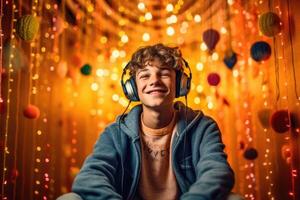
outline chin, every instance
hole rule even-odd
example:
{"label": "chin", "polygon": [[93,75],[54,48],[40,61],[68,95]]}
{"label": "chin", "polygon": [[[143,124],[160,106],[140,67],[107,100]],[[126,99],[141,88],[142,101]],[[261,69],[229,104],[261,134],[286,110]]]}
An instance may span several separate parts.
{"label": "chin", "polygon": [[173,101],[172,103],[168,102],[156,101],[153,101],[149,102],[143,102],[143,105],[149,108],[158,109],[165,109],[166,107],[173,106]]}

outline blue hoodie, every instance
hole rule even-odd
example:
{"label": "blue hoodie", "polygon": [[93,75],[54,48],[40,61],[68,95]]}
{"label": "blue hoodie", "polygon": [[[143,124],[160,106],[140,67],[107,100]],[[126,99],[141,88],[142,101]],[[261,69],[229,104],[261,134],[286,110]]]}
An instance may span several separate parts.
{"label": "blue hoodie", "polygon": [[[206,116],[200,111],[195,111],[187,107],[180,102],[175,102],[174,107],[179,111],[179,119],[177,123],[177,130],[172,143],[172,162],[174,172],[180,192],[180,199],[189,200],[221,200],[226,199],[234,184],[234,173],[227,161],[227,155],[223,152],[224,147],[218,126],[212,118]],[[127,114],[122,118],[119,116],[115,123],[108,126],[101,135],[95,145],[93,153],[86,159],[79,173],[73,182],[72,191],[78,194],[85,200],[89,200],[126,199],[130,200],[138,198],[137,190],[139,181],[141,164],[141,149],[139,133],[139,129],[140,115],[142,111],[142,105],[137,105]]]}

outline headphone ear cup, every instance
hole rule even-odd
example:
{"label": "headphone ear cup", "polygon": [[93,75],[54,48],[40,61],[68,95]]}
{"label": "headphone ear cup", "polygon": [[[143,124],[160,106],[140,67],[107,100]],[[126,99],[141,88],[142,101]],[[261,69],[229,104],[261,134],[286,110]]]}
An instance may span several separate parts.
{"label": "headphone ear cup", "polygon": [[129,80],[132,86],[133,90],[133,95],[134,93],[133,97],[134,97],[132,101],[139,101],[139,99],[137,87],[136,82],[134,76],[129,79],[131,80]]}
{"label": "headphone ear cup", "polygon": [[181,84],[181,80],[182,72],[180,71],[176,71],[176,92],[175,96],[176,98],[180,97],[180,92]]}
{"label": "headphone ear cup", "polygon": [[176,98],[179,97],[187,95],[190,89],[190,83],[191,79],[190,78],[187,74],[180,71],[179,70],[176,74]]}
{"label": "headphone ear cup", "polygon": [[124,84],[124,85],[123,89],[124,93],[129,100],[134,101],[139,101],[139,99],[136,85],[134,77],[132,77],[128,79]]}

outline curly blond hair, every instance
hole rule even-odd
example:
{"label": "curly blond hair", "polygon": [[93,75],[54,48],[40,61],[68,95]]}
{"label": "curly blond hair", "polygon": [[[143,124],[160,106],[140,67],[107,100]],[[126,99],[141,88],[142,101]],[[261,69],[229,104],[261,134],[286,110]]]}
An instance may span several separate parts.
{"label": "curly blond hair", "polygon": [[178,70],[183,71],[183,61],[181,52],[179,48],[177,47],[170,47],[160,43],[158,43],[158,44],[146,46],[139,49],[134,53],[133,54],[131,60],[128,65],[129,73],[131,76],[135,74],[138,69],[141,69],[145,67],[148,63],[148,62],[152,62],[154,59],[158,59],[162,64],[164,66],[166,66],[175,69],[173,70]]}

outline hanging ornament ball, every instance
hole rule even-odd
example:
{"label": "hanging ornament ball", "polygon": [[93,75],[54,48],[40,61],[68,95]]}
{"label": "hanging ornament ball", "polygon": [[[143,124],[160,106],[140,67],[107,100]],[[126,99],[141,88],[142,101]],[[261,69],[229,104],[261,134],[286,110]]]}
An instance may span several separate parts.
{"label": "hanging ornament ball", "polygon": [[233,69],[233,68],[235,65],[237,61],[237,54],[231,50],[227,51],[223,60],[223,61],[225,64],[229,69]]}
{"label": "hanging ornament ball", "polygon": [[12,182],[16,181],[16,180],[19,175],[19,171],[16,169],[12,169],[11,172],[11,180]]}
{"label": "hanging ornament ball", "polygon": [[86,64],[82,66],[80,70],[83,75],[87,75],[86,76],[91,74],[92,69],[91,65],[87,64]]}
{"label": "hanging ornament ball", "polygon": [[251,56],[254,60],[258,62],[266,60],[271,56],[271,49],[270,45],[266,42],[262,41],[257,41],[259,42],[255,42],[251,47]]}
{"label": "hanging ornament ball", "polygon": [[270,125],[270,121],[269,121],[271,114],[271,110],[266,108],[267,109],[262,109],[258,111],[257,115],[259,120],[261,124],[264,128],[268,128]]}
{"label": "hanging ornament ball", "polygon": [[82,64],[82,60],[80,54],[74,54],[71,58],[71,64],[75,67],[80,67]]}
{"label": "hanging ornament ball", "polygon": [[281,22],[280,18],[276,13],[272,12],[266,12],[261,15],[259,19],[259,26],[260,30],[263,34],[267,36],[272,37],[279,33],[281,30]]}
{"label": "hanging ornament ball", "polygon": [[249,148],[248,148],[245,150],[243,155],[245,159],[249,160],[253,160],[257,158],[258,157],[258,153],[256,149],[251,147]]}
{"label": "hanging ornament ball", "polygon": [[33,40],[37,33],[39,28],[39,21],[36,16],[30,15],[25,15],[23,16],[17,20],[16,27],[16,32],[18,36],[22,39],[26,41],[30,41]]}
{"label": "hanging ornament ball", "polygon": [[283,133],[289,130],[290,126],[290,116],[287,110],[280,110],[275,112],[274,112],[271,117],[271,125],[274,131],[279,133]]}
{"label": "hanging ornament ball", "polygon": [[207,80],[209,84],[209,85],[213,86],[217,86],[220,82],[221,79],[219,74],[217,73],[211,73],[207,76]]}
{"label": "hanging ornament ball", "polygon": [[30,104],[25,108],[25,111],[24,109],[23,113],[26,118],[33,119],[37,119],[40,115],[40,111],[38,107],[34,105]]}
{"label": "hanging ornament ball", "polygon": [[218,31],[214,29],[209,29],[203,32],[203,40],[207,47],[209,51],[210,51],[214,50],[216,45],[218,42],[220,38],[220,35]]}

